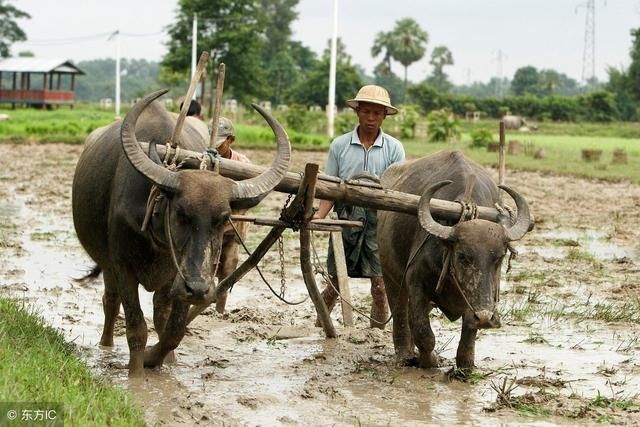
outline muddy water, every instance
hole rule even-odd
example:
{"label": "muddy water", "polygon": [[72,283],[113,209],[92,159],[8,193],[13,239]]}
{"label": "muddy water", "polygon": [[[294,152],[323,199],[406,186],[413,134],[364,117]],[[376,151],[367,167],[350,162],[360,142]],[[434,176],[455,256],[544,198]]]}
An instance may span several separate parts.
{"label": "muddy water", "polygon": [[[368,328],[368,320],[357,314],[355,328],[342,328],[338,309],[333,314],[340,337],[328,341],[314,324],[315,317],[311,301],[292,307],[278,301],[254,271],[234,287],[224,316],[209,311],[195,320],[177,351],[176,361],[156,370],[149,370],[143,382],[128,380],[125,366],[128,356],[123,321],[118,321],[115,347],[108,349],[97,346],[102,328],[101,279],[82,286],[71,280],[84,274],[93,265],[76,241],[70,216],[70,183],[79,148],[61,145],[35,146],[2,145],[0,223],[17,225],[11,244],[0,247],[0,283],[4,292],[33,303],[44,317],[80,346],[94,371],[131,390],[150,424],[169,425],[441,425],[445,424],[520,425],[591,424],[601,419],[633,424],[638,413],[589,405],[599,395],[621,400],[640,392],[640,348],[639,307],[630,304],[640,296],[638,248],[640,189],[628,184],[606,184],[525,173],[510,174],[508,179],[531,203],[538,222],[536,231],[517,245],[520,252],[511,272],[503,276],[500,310],[503,317],[503,329],[480,332],[476,347],[476,376],[462,382],[447,375],[454,362],[460,323],[447,321],[439,312],[432,313],[432,321],[444,367],[430,370],[396,366],[389,326],[385,332]],[[297,302],[307,294],[297,262],[298,237],[291,232],[285,236],[287,299]],[[497,390],[505,379],[519,383],[510,396],[535,396],[532,406],[546,413],[496,407]],[[278,290],[280,286],[279,254],[273,249],[260,264],[266,279]],[[351,287],[355,306],[366,313],[370,299],[367,282],[354,280]],[[274,193],[256,212],[261,215],[275,216],[286,197]],[[307,161],[322,161],[323,154],[295,153],[298,168]],[[36,170],[26,169],[6,158],[34,158]],[[141,290],[144,311],[151,326],[151,295]],[[255,247],[268,230],[254,226],[250,246]],[[316,245],[321,258],[326,248],[326,236],[316,235]],[[264,153],[253,152],[251,158],[269,162]],[[599,203],[604,212],[593,216],[592,203]],[[565,210],[569,199],[574,212]],[[575,198],[578,190],[585,198]],[[156,342],[151,332],[149,342]]]}

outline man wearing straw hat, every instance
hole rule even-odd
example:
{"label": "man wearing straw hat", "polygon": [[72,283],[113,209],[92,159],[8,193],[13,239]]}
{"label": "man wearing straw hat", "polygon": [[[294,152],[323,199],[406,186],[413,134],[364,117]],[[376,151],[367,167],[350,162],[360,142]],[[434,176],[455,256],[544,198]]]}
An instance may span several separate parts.
{"label": "man wearing straw hat", "polygon": [[[384,171],[393,163],[404,160],[405,156],[402,144],[395,138],[383,132],[381,126],[387,115],[394,115],[399,111],[392,105],[387,90],[377,85],[366,85],[361,88],[355,98],[347,101],[347,105],[357,112],[358,124],[353,131],[337,137],[332,141],[324,173],[346,180],[364,176],[378,180]],[[337,202],[321,200],[315,218],[325,218],[332,207],[339,218],[363,221],[364,229],[343,228],[342,236],[349,277],[360,278],[370,278],[372,301],[370,326],[384,329],[389,312],[378,252],[376,231],[377,217],[375,210],[352,206]],[[327,261],[327,267],[331,282],[321,293],[330,312],[336,304],[339,290],[332,246],[330,243]]]}

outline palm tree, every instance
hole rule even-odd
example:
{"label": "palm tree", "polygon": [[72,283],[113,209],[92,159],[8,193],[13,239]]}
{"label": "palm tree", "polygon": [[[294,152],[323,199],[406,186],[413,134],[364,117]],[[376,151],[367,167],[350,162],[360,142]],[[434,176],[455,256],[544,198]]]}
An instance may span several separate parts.
{"label": "palm tree", "polygon": [[422,29],[414,19],[410,18],[404,18],[397,21],[394,29],[390,34],[391,42],[389,48],[389,52],[394,59],[402,64],[405,68],[404,79],[405,93],[407,84],[407,74],[408,66],[415,62],[420,60],[426,53],[426,45],[428,41],[428,33]]}
{"label": "palm tree", "polygon": [[378,32],[374,41],[374,44],[371,49],[371,53],[374,58],[381,54],[384,50],[384,55],[382,60],[378,67],[380,71],[384,74],[389,75],[391,72],[391,53],[393,41],[392,33],[388,32]]}
{"label": "palm tree", "polygon": [[438,46],[433,49],[431,56],[430,63],[434,68],[432,76],[430,80],[433,86],[442,91],[447,91],[449,85],[446,74],[443,72],[445,66],[454,64],[452,52],[445,46]]}

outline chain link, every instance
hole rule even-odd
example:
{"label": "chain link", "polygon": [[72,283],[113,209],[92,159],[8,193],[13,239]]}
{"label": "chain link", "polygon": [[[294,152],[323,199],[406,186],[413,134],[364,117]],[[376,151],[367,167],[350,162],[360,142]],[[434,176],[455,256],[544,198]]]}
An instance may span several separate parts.
{"label": "chain link", "polygon": [[284,248],[283,238],[281,234],[278,239],[278,247],[280,262],[280,280],[281,284],[280,291],[280,297],[284,298],[286,287],[285,267]]}

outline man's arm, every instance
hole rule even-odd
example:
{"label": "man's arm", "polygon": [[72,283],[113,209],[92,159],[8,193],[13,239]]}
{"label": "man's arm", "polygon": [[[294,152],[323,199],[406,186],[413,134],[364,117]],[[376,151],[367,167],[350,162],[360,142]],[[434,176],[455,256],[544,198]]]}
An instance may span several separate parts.
{"label": "man's arm", "polygon": [[314,215],[313,219],[324,219],[331,210],[334,204],[334,202],[329,200],[320,200],[318,211]]}

